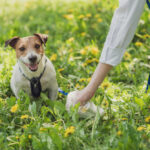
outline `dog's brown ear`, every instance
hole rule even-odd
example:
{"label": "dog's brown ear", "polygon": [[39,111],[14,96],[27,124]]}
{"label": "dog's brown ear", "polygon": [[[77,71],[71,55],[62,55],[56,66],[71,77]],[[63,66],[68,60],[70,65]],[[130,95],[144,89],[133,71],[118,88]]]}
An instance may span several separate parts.
{"label": "dog's brown ear", "polygon": [[48,39],[48,35],[44,34],[36,33],[34,35],[38,37],[44,45],[45,45]]}
{"label": "dog's brown ear", "polygon": [[17,37],[13,37],[13,38],[6,41],[5,42],[5,46],[6,48],[9,44],[12,48],[15,48],[16,44],[20,38],[21,37],[15,36]]}

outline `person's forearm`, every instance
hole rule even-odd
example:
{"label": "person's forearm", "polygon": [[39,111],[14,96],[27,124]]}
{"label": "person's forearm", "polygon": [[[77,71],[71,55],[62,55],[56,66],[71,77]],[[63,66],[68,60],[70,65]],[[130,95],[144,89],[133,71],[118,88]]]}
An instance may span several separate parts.
{"label": "person's forearm", "polygon": [[91,96],[92,97],[99,86],[103,81],[109,71],[111,70],[112,66],[107,64],[99,63],[92,77],[90,82],[89,83],[86,88],[87,92],[89,92]]}

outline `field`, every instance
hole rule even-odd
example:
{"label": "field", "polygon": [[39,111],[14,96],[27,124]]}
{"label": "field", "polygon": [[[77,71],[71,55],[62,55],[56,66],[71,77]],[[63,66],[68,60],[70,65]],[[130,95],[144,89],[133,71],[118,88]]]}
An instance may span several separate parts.
{"label": "field", "polygon": [[123,58],[123,61],[117,66],[112,69],[101,86],[98,89],[92,100],[95,104],[104,108],[105,112],[104,116],[100,117],[98,113],[93,116],[82,118],[77,114],[78,105],[71,109],[70,114],[65,110],[66,96],[59,93],[57,100],[53,102],[48,99],[46,95],[42,93],[41,97],[35,101],[30,101],[29,97],[23,92],[20,93],[20,99],[16,99],[10,88],[10,80],[13,67],[16,62],[15,50],[9,47],[5,48],[5,41],[15,36],[23,37],[37,33],[49,34],[49,38],[46,47],[45,52],[48,57],[53,63],[56,70],[59,87],[65,91],[69,92],[77,89],[81,89],[87,85],[98,63],[105,39],[107,35],[114,10],[118,7],[118,0],[107,0],[103,1],[99,0],[34,0],[1,0],[0,7],[0,150],[92,150],[150,150],[150,99],[149,92],[145,93],[147,81],[150,70],[150,12],[146,4],[135,35]]}

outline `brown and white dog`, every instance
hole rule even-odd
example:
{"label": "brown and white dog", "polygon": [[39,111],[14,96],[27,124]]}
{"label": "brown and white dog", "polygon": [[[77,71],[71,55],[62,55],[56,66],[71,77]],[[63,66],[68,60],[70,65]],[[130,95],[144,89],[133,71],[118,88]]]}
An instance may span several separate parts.
{"label": "brown and white dog", "polygon": [[57,96],[58,87],[56,77],[56,73],[53,65],[49,59],[45,56],[44,51],[44,46],[47,42],[48,36],[44,34],[34,34],[33,36],[23,37],[24,38],[16,37],[15,37],[5,42],[5,46],[9,45],[16,50],[17,63],[16,64],[13,70],[13,74],[11,80],[11,88],[17,99],[19,95],[19,91],[22,90],[26,92],[26,93],[30,95],[28,96],[39,97],[41,92],[44,91],[48,91],[48,95],[51,100],[55,100]]}

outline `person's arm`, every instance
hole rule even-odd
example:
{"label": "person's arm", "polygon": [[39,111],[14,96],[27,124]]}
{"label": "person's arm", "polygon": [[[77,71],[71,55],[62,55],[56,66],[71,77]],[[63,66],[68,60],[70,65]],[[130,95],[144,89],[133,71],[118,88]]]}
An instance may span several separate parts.
{"label": "person's arm", "polygon": [[[95,71],[89,84],[83,90],[79,91],[77,91],[75,95],[74,93],[74,98],[71,97],[72,98],[70,99],[75,101],[72,103],[76,103],[80,102],[82,106],[83,105],[88,101],[91,99],[98,87],[103,81],[105,77],[111,68],[116,65],[119,64],[127,47],[131,41],[133,37],[139,20],[143,10],[145,2],[145,0],[119,0],[119,8],[117,8],[115,12],[113,17],[108,35],[106,39],[102,53],[100,58],[100,62],[97,67]],[[70,96],[68,96],[67,100],[69,100]]]}

